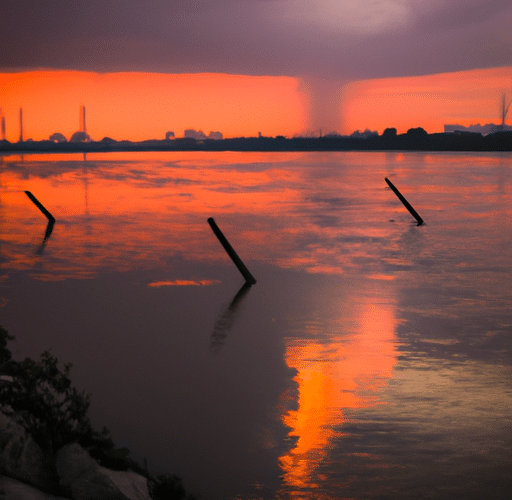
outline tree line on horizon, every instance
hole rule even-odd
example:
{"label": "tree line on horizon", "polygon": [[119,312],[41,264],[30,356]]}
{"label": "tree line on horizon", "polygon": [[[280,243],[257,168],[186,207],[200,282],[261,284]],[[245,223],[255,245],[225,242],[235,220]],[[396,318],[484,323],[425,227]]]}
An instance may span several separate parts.
{"label": "tree line on horizon", "polygon": [[343,136],[333,132],[322,136],[298,136],[291,138],[280,135],[273,137],[262,136],[254,137],[214,138],[210,137],[198,138],[190,136],[181,138],[169,136],[164,139],[154,139],[134,142],[126,140],[118,141],[106,136],[101,141],[92,141],[89,137],[71,142],[46,140],[11,143],[5,140],[0,140],[0,152],[19,151],[66,151],[89,152],[163,150],[195,150],[218,151],[227,150],[254,151],[361,150],[419,150],[474,151],[512,151],[512,131],[498,131],[485,135],[479,132],[464,131],[444,132],[429,134],[423,127],[410,128],[406,133],[398,134],[396,127],[387,127],[380,136],[376,131],[366,130],[362,132],[356,131],[349,136]]}

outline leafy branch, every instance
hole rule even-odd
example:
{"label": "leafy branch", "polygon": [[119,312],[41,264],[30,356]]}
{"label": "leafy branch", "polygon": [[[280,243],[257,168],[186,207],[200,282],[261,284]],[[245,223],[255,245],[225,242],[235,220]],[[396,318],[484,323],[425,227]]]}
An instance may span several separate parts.
{"label": "leafy branch", "polygon": [[106,427],[100,433],[94,430],[87,415],[91,401],[91,395],[74,387],[70,378],[72,364],[67,362],[60,371],[58,360],[51,350],[45,350],[37,362],[28,357],[20,361],[13,361],[11,352],[7,347],[7,342],[15,339],[0,325],[0,411],[13,419],[25,429],[41,447],[44,451],[52,456],[63,446],[69,443],[76,442],[89,452],[101,465],[114,470],[132,470],[147,478],[151,497],[156,500],[191,500],[196,497],[186,494],[181,479],[174,475],[151,475],[146,467],[142,467],[129,457],[129,450],[125,448],[116,448]]}

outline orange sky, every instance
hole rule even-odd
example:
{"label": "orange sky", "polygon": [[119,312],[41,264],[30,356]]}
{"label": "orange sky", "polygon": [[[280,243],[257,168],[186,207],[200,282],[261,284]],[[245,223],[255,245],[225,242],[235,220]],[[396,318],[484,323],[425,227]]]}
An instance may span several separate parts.
{"label": "orange sky", "polygon": [[[21,73],[0,73],[0,104],[6,123],[6,138],[13,143],[19,139],[19,107],[24,109],[24,139],[45,140],[54,132],[60,132],[68,138],[79,128],[79,108],[85,104],[87,112],[87,130],[94,141],[107,136],[120,140],[164,139],[166,131],[174,131],[177,137],[182,137],[185,129],[191,128],[205,132],[220,131],[226,137],[257,136],[259,132],[268,136],[282,135],[291,136],[316,129],[307,121],[310,104],[296,77],[249,76],[209,73],[195,74],[122,73],[103,73],[41,70]],[[429,132],[440,132],[447,123],[463,124],[499,122],[501,97],[505,91],[512,99],[512,67],[508,67],[415,77],[393,78],[353,82],[342,88],[338,132],[347,134],[367,128],[381,132],[387,127],[396,127],[400,133],[412,127],[422,126]]]}
{"label": "orange sky", "polygon": [[466,71],[414,77],[394,78],[361,81],[348,85],[343,91],[343,113],[345,130],[350,131],[368,128],[381,132],[387,127],[396,127],[399,133],[413,127],[422,127],[430,133],[444,131],[443,124],[458,124],[466,126],[478,123],[500,123],[502,95],[506,93],[509,102],[512,98],[512,66],[497,68]]}

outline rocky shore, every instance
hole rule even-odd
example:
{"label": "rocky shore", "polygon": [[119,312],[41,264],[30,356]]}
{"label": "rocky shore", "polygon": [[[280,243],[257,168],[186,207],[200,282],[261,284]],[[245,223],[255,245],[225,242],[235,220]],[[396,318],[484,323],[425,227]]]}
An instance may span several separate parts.
{"label": "rocky shore", "polygon": [[107,429],[97,432],[92,426],[87,414],[90,403],[90,395],[77,390],[70,381],[71,364],[67,362],[61,372],[57,358],[49,351],[44,351],[38,361],[28,358],[18,361],[13,360],[7,344],[15,338],[0,326],[0,500],[7,500],[194,500],[193,496],[186,493],[180,478],[171,474],[154,475],[131,459],[127,448],[116,448]]}
{"label": "rocky shore", "polygon": [[62,499],[85,500],[150,500],[148,479],[132,471],[114,471],[99,465],[82,446],[76,443],[65,444],[54,456],[48,456],[21,425],[17,424],[13,418],[0,413],[0,497],[4,500],[53,500]]}

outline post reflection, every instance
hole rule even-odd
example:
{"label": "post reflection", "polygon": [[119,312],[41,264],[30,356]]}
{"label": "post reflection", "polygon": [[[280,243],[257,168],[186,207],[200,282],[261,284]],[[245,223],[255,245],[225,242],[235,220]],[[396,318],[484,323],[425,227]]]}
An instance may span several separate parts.
{"label": "post reflection", "polygon": [[391,303],[377,301],[373,298],[354,298],[353,308],[354,316],[339,322],[345,325],[354,325],[353,331],[337,333],[325,341],[300,339],[290,340],[286,348],[285,360],[288,367],[296,370],[295,381],[297,385],[297,407],[283,415],[282,421],[290,430],[288,435],[294,442],[293,447],[279,459],[283,483],[283,496],[287,491],[292,498],[309,490],[315,490],[325,478],[324,465],[328,464],[330,450],[336,446],[343,446],[344,409],[357,409],[370,407],[379,403],[379,391],[392,375],[397,359],[395,332],[396,325],[395,308]]}
{"label": "post reflection", "polygon": [[52,233],[55,224],[55,220],[51,218],[48,222],[44,237],[42,242],[36,252],[37,255],[42,255],[48,239],[49,239]]}
{"label": "post reflection", "polygon": [[252,285],[252,283],[246,281],[238,291],[227,308],[225,308],[216,321],[211,336],[210,349],[212,353],[218,353],[224,344],[228,334],[235,320],[240,306],[243,300],[247,295]]}

